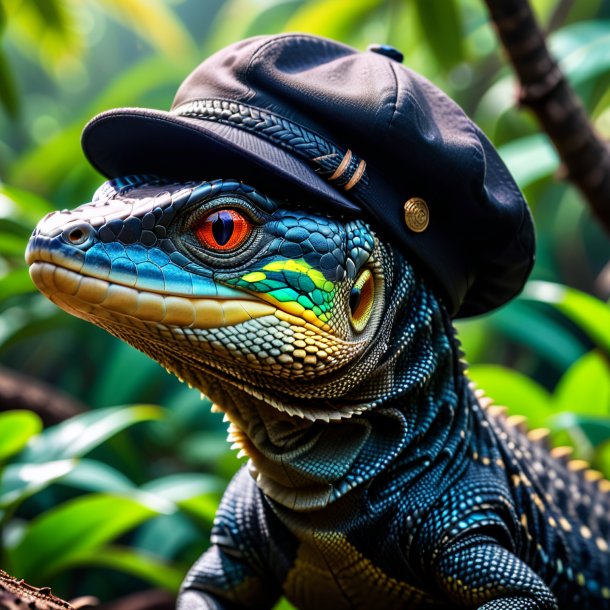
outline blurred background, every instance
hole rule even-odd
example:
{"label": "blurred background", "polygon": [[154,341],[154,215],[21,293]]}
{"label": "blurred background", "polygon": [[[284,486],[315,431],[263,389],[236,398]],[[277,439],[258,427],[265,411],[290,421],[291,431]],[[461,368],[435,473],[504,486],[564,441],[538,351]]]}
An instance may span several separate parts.
{"label": "blurred background", "polygon": [[[94,327],[63,313],[34,290],[22,257],[32,228],[46,212],[87,202],[102,179],[85,163],[78,140],[84,123],[97,112],[121,105],[168,109],[179,83],[204,57],[231,42],[251,35],[301,30],[335,38],[362,49],[372,42],[392,44],[405,54],[405,64],[421,72],[456,99],[492,139],[527,196],[538,226],[538,259],[523,295],[493,315],[458,323],[472,378],[511,413],[528,415],[530,427],[550,427],[554,443],[574,446],[576,454],[610,476],[610,243],[577,192],[567,184],[556,155],[531,115],[517,106],[518,90],[480,0],[15,0],[0,0],[0,471],[0,567],[66,598],[92,593],[106,603],[135,593],[133,608],[169,607],[185,571],[205,548],[215,508],[227,481],[240,465],[227,443],[223,418],[209,412],[209,403],[136,351]],[[552,49],[602,137],[610,137],[610,0],[534,0],[533,5]]]}

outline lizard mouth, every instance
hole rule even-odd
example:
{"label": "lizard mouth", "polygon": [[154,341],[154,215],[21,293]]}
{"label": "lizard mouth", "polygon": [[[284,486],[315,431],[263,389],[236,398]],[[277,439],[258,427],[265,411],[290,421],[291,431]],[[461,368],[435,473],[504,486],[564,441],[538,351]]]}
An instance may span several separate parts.
{"label": "lizard mouth", "polygon": [[255,318],[276,314],[276,308],[259,300],[252,300],[247,297],[226,299],[217,298],[168,295],[136,289],[122,284],[73,271],[63,266],[45,261],[35,261],[30,266],[30,275],[37,288],[48,298],[62,308],[79,317],[88,319],[88,314],[95,312],[98,317],[115,319],[116,314],[142,322],[159,323],[164,325],[195,329],[209,329],[236,325]]}

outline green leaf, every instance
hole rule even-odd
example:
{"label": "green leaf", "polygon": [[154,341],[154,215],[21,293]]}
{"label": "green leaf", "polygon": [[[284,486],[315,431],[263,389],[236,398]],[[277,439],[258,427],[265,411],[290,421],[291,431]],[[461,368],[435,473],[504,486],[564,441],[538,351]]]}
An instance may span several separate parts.
{"label": "green leaf", "polygon": [[142,490],[160,495],[174,502],[178,503],[201,495],[213,493],[222,493],[226,483],[218,477],[206,474],[186,473],[170,475],[153,480],[141,486]]}
{"label": "green leaf", "polygon": [[0,413],[0,461],[3,461],[22,450],[31,437],[40,432],[42,428],[42,423],[38,415],[30,411],[24,410],[11,410]]}
{"label": "green leaf", "polygon": [[[137,400],[142,393],[142,388],[152,383],[156,383],[159,377],[166,374],[159,364],[131,346],[124,343],[117,343],[109,356],[99,368],[95,381],[92,386],[88,400],[88,404],[97,407],[120,403],[126,404]],[[129,376],[124,375],[126,370],[130,371]]]}
{"label": "green leaf", "polygon": [[27,463],[9,464],[4,468],[0,485],[0,507],[5,508],[14,506],[61,478],[73,469],[76,463],[74,460],[57,460],[44,463]]}
{"label": "green leaf", "polygon": [[599,470],[604,474],[605,478],[610,479],[610,441],[607,441],[597,446],[591,462],[593,467]]}
{"label": "green leaf", "polygon": [[494,403],[507,406],[512,414],[527,415],[529,426],[533,428],[545,426],[549,417],[552,413],[550,394],[540,385],[519,372],[497,365],[474,365],[469,370],[468,376],[475,382],[476,386],[484,391],[486,395],[493,399]]}
{"label": "green leaf", "polygon": [[610,370],[607,359],[599,352],[592,351],[581,358],[572,365],[563,376],[556,387],[554,395],[555,410],[591,415],[608,415],[610,411]]}
{"label": "green leaf", "polygon": [[28,268],[24,267],[22,268],[16,268],[7,272],[3,276],[0,272],[0,299],[6,299],[18,295],[26,294],[35,291],[34,285],[30,277]]}
{"label": "green leaf", "polygon": [[510,170],[521,189],[525,189],[531,184],[556,172],[559,166],[559,158],[554,148],[545,134],[535,134],[530,136],[523,137],[508,143],[498,148],[498,152]]}
{"label": "green leaf", "polygon": [[48,580],[64,566],[68,564],[82,553],[99,549],[107,543],[159,513],[131,498],[111,495],[88,495],[65,503],[48,511],[30,523],[18,544],[7,552],[12,571],[20,577],[38,582]]}
{"label": "green leaf", "polygon": [[134,484],[123,474],[109,465],[96,460],[86,459],[81,459],[76,464],[74,468],[60,479],[62,484],[88,491],[104,493],[120,493],[129,494],[136,491]]}
{"label": "green leaf", "polygon": [[[551,429],[559,431],[568,431],[576,446],[583,454],[583,449],[589,451],[594,448],[610,439],[610,417],[603,417],[589,416],[565,412],[554,416],[549,421]],[[590,459],[589,453],[585,453],[586,459]]]}
{"label": "green leaf", "polygon": [[444,70],[449,70],[463,59],[463,33],[460,10],[455,0],[415,0],[416,12],[424,38],[427,42],[439,64]]}
{"label": "green leaf", "polygon": [[199,551],[203,550],[205,543],[209,538],[211,527],[203,527],[183,513],[178,511],[169,515],[161,515],[150,520],[141,526],[135,534],[131,546],[143,552],[153,553],[167,561],[180,557],[184,557],[191,549],[195,548]]}
{"label": "green leaf", "polygon": [[183,570],[175,568],[152,554],[117,546],[108,546],[103,548],[97,548],[79,553],[70,556],[69,560],[57,567],[62,570],[70,567],[79,568],[84,566],[107,567],[137,577],[156,587],[160,587],[172,593],[177,594],[184,576]]}
{"label": "green leaf", "polygon": [[209,464],[214,463],[221,459],[227,452],[227,444],[225,431],[213,431],[192,432],[181,444],[179,448],[181,455],[189,462],[197,464]]}
{"label": "green leaf", "polygon": [[488,318],[480,318],[474,320],[470,319],[466,320],[456,320],[455,325],[458,332],[458,336],[467,361],[472,364],[485,360],[486,356],[486,348],[493,336],[490,331]]}
{"label": "green leaf", "polygon": [[3,0],[0,0],[0,37],[3,33],[7,22],[6,11],[3,4]]}
{"label": "green leaf", "polygon": [[293,16],[284,27],[284,31],[296,31],[307,32],[340,40],[347,38],[359,25],[367,21],[371,14],[379,8],[379,0],[351,0],[347,2],[343,0],[314,0],[303,5]]}
{"label": "green leaf", "polygon": [[184,513],[189,515],[207,526],[211,526],[216,515],[222,494],[207,494],[180,501],[180,507]]}
{"label": "green leaf", "polygon": [[159,407],[147,405],[139,406],[115,407],[100,409],[75,416],[64,422],[49,428],[33,440],[19,457],[24,461],[35,462],[43,462],[48,460],[78,457],[84,455],[108,439],[124,429],[140,422],[158,420],[164,418],[164,411]]}
{"label": "green leaf", "polygon": [[[243,29],[243,35],[239,35],[242,38],[282,31],[289,20],[300,6],[304,4],[304,0],[276,0],[265,7],[249,2],[250,14],[244,16],[243,11],[240,17],[240,24]],[[232,34],[231,38],[236,34],[235,29],[235,21],[233,21],[233,28],[229,33],[230,24],[228,24],[225,32],[219,30],[218,34]],[[217,16],[217,21],[221,14]],[[242,9],[244,5],[242,1]]]}
{"label": "green leaf", "polygon": [[152,493],[167,500],[174,502],[188,513],[209,524],[213,521],[218,505],[226,484],[221,478],[210,475],[188,473],[167,476],[150,482],[141,487],[142,491]]}
{"label": "green leaf", "polygon": [[[74,174],[76,168],[92,183],[99,181],[99,175],[85,163],[79,143],[83,124],[92,116],[108,108],[124,106],[142,105],[151,92],[166,88],[175,88],[180,81],[175,64],[165,59],[154,57],[143,61],[119,73],[111,85],[105,88],[100,96],[87,106],[82,108],[74,119],[73,123],[65,127],[56,135],[18,158],[11,168],[10,176],[14,183],[23,184],[37,191],[46,191],[59,188],[69,175],[71,183],[77,179],[82,180],[83,176]],[[168,92],[168,103],[171,98]]]}
{"label": "green leaf", "polygon": [[10,176],[12,181],[22,185],[27,184],[32,188],[38,191],[48,191],[52,188],[57,187],[62,178],[66,176],[71,169],[82,162],[82,153],[76,146],[82,126],[73,125],[64,128],[55,136],[50,138],[38,146],[19,156],[11,166]]}
{"label": "green leaf", "polygon": [[0,255],[18,257],[23,257],[28,241],[29,240],[21,236],[4,233],[0,231]]}
{"label": "green leaf", "polygon": [[40,21],[45,23],[48,29],[54,30],[61,35],[68,33],[72,26],[71,19],[69,19],[70,12],[67,9],[67,4],[61,0],[30,0],[29,6],[38,12]]}
{"label": "green leaf", "polygon": [[0,183],[0,201],[9,207],[8,211],[12,216],[26,220],[31,231],[37,222],[45,215],[55,210],[54,206],[49,202],[34,193],[5,184]]}
{"label": "green leaf", "polygon": [[11,3],[6,6],[11,27],[7,31],[7,35],[12,43],[41,67],[53,72],[57,69],[65,68],[64,60],[73,59],[82,54],[84,47],[84,38],[82,29],[78,27],[77,12],[73,10],[65,0],[30,0],[26,2]]}
{"label": "green leaf", "polygon": [[562,28],[549,39],[551,51],[559,58],[561,68],[568,77],[573,85],[578,85],[588,80],[598,77],[610,69],[610,56],[608,49],[610,42],[610,31],[607,20],[599,20],[595,21],[581,22]]}
{"label": "green leaf", "polygon": [[534,281],[528,283],[520,298],[543,302],[555,307],[569,318],[593,340],[606,354],[610,355],[610,307],[602,301],[575,289],[551,282]]}
{"label": "green leaf", "polygon": [[196,59],[196,46],[187,29],[176,16],[174,12],[167,3],[159,0],[103,0],[103,4],[109,14],[116,18],[121,25],[127,24],[140,35],[142,39],[150,44],[156,49],[177,61],[182,62],[188,58]]}
{"label": "green leaf", "polygon": [[278,603],[274,606],[273,610],[296,610],[295,608],[286,598],[282,597]]}
{"label": "green leaf", "polygon": [[26,298],[20,297],[18,306],[5,309],[0,316],[0,347],[6,347],[18,337],[22,338],[35,336],[39,337],[50,331],[66,326],[70,318],[40,294],[31,294]]}
{"label": "green leaf", "polygon": [[531,349],[540,357],[563,371],[584,354],[588,348],[568,329],[561,323],[550,318],[538,304],[519,299],[494,313],[488,318],[493,328],[499,331],[512,342],[516,342]]}
{"label": "green leaf", "polygon": [[60,483],[66,485],[91,492],[119,494],[132,498],[160,513],[170,514],[176,511],[176,505],[171,499],[153,491],[137,488],[131,480],[114,468],[96,460],[82,459],[75,464],[74,468],[61,478]]}
{"label": "green leaf", "polygon": [[284,30],[290,18],[301,5],[305,4],[307,0],[273,0],[272,2],[254,3],[250,0],[226,0],[220,7],[215,15],[208,34],[205,38],[203,48],[205,57],[230,43],[252,36],[279,32]]}

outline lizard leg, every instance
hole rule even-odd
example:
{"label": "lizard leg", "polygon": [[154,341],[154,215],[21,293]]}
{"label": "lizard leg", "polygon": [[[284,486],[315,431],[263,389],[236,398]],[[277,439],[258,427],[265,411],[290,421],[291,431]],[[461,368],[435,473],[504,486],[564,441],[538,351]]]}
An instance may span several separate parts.
{"label": "lizard leg", "polygon": [[548,587],[534,571],[511,552],[490,539],[486,543],[480,537],[473,541],[463,540],[447,547],[436,563],[435,570],[436,578],[439,585],[452,601],[464,607],[482,610],[558,610],[556,598]]}
{"label": "lizard leg", "polygon": [[227,549],[215,543],[204,553],[187,574],[178,599],[177,610],[243,610],[250,609],[263,610],[270,609],[279,598],[279,588],[271,582],[267,582],[236,548]]}
{"label": "lizard leg", "polygon": [[268,525],[262,505],[261,493],[246,470],[242,469],[236,475],[225,493],[215,518],[211,534],[211,546],[190,569],[182,585],[177,606],[178,610],[267,610],[273,607],[281,595],[281,588],[267,553],[270,546]]}

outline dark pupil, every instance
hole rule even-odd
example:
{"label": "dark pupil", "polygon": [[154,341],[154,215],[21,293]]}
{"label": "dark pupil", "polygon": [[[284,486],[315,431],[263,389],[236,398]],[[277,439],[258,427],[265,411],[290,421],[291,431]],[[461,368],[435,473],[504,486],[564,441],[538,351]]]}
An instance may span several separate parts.
{"label": "dark pupil", "polygon": [[212,233],[218,245],[223,246],[230,240],[234,230],[234,222],[231,214],[227,211],[221,211],[211,215],[210,220],[212,223]]}
{"label": "dark pupil", "polygon": [[359,288],[353,287],[350,292],[349,300],[349,304],[352,314],[355,312],[360,302],[361,295],[361,291]]}

